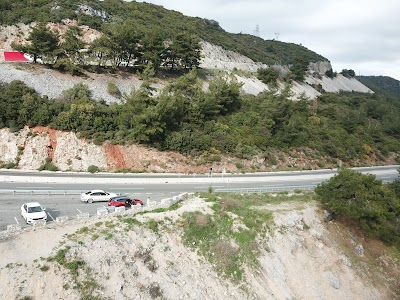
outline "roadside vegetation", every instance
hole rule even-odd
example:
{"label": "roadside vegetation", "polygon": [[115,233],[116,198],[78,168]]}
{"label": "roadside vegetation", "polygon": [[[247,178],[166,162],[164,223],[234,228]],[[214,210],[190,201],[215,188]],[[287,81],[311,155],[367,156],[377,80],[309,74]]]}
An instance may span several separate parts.
{"label": "roadside vegetation", "polygon": [[400,192],[399,194],[400,178],[389,184],[384,184],[372,174],[363,174],[347,168],[341,168],[339,173],[326,182],[319,185],[315,190],[319,200],[323,206],[331,212],[335,218],[341,218],[354,224],[362,230],[368,237],[379,239],[386,243],[395,247],[400,251]]}
{"label": "roadside vegetation", "polygon": [[[205,164],[218,163],[223,155],[230,155],[245,160],[256,158],[266,165],[275,166],[283,152],[311,152],[318,167],[336,166],[340,161],[353,165],[358,161],[386,161],[400,155],[400,102],[378,94],[343,93],[337,94],[326,93],[311,102],[301,96],[295,102],[289,88],[292,80],[302,81],[309,62],[326,60],[301,46],[275,41],[266,41],[250,35],[226,33],[215,21],[188,17],[152,4],[112,0],[84,2],[97,13],[84,14],[80,8],[81,1],[58,1],[56,6],[50,1],[5,1],[1,4],[0,24],[7,24],[36,22],[28,38],[29,44],[14,44],[15,48],[30,53],[36,62],[39,58],[49,67],[76,74],[82,74],[86,68],[96,71],[107,71],[126,68],[133,72],[138,71],[143,80],[142,86],[129,94],[122,94],[114,83],[107,82],[107,91],[120,99],[119,103],[110,104],[93,99],[87,86],[80,84],[64,92],[60,99],[49,99],[40,95],[20,81],[0,84],[0,100],[4,108],[0,112],[0,128],[7,127],[16,132],[25,126],[47,126],[60,130],[71,131],[98,144],[108,141],[114,144],[142,143],[160,150],[171,150],[197,157]],[[259,69],[257,76],[271,87],[271,91],[254,96],[240,94],[240,85],[233,76],[215,73],[206,92],[203,88],[207,71],[197,69],[200,59],[200,40],[205,40],[245,55],[261,63],[289,65],[290,70],[285,79],[286,88],[278,94],[275,89],[279,73],[273,68]],[[102,36],[87,45],[81,40],[82,32],[78,26],[70,26],[63,36],[47,27],[47,22],[60,22],[66,18],[102,31]],[[175,77],[174,81],[156,94],[151,85],[152,77],[161,74]],[[342,74],[351,78],[355,75],[353,70],[343,70]],[[56,169],[50,162],[46,162],[40,169]],[[243,163],[237,163],[237,169],[244,169]],[[9,169],[15,165],[1,164]]]}
{"label": "roadside vegetation", "polygon": [[[351,165],[355,161],[383,161],[400,153],[400,102],[389,100],[377,94],[343,93],[336,94],[326,93],[311,102],[302,98],[292,102],[288,89],[277,95],[273,93],[265,92],[257,96],[245,95],[240,94],[240,85],[233,79],[228,81],[221,77],[217,77],[210,82],[210,88],[207,92],[202,89],[202,80],[195,69],[180,77],[174,82],[168,85],[158,95],[154,95],[149,85],[145,84],[138,90],[122,97],[121,103],[106,104],[93,99],[87,86],[80,84],[63,92],[61,99],[49,99],[40,95],[20,81],[0,84],[0,99],[3,108],[0,112],[0,128],[7,127],[16,132],[24,126],[48,126],[55,129],[76,132],[79,136],[90,139],[97,144],[107,141],[116,144],[142,143],[162,150],[171,150],[200,157],[202,162],[209,164],[220,161],[222,155],[231,155],[245,160],[259,157],[267,165],[275,165],[282,159],[276,154],[284,152],[296,156],[292,151],[297,150],[319,161],[318,166],[322,168],[329,164],[335,166],[340,160]],[[42,168],[48,169],[50,162]]]}

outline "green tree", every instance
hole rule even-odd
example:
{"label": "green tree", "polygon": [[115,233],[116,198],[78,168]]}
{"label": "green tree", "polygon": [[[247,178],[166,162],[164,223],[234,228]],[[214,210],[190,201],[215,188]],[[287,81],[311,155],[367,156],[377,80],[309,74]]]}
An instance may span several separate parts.
{"label": "green tree", "polygon": [[117,46],[113,46],[113,42],[112,42],[110,37],[106,35],[102,35],[91,43],[89,47],[89,52],[95,60],[96,61],[98,62],[98,66],[107,65],[108,60],[109,61],[115,61],[114,57],[116,55],[113,50]]}
{"label": "green tree", "polygon": [[2,104],[2,108],[0,111],[0,118],[2,126],[6,126],[16,130],[23,126],[23,122],[18,122],[20,110],[24,102],[23,97],[31,98],[29,97],[36,98],[36,92],[21,81],[13,81],[6,85],[2,86],[2,91],[0,94],[0,101]]}
{"label": "green tree", "polygon": [[160,29],[155,28],[146,31],[141,41],[143,52],[140,63],[143,68],[148,65],[151,65],[154,70],[158,70],[165,58],[164,33]]}
{"label": "green tree", "polygon": [[277,81],[279,77],[279,72],[275,69],[270,67],[268,68],[261,68],[257,70],[257,78],[266,84],[275,87],[277,86]]}
{"label": "green tree", "polygon": [[343,168],[339,170],[339,173],[333,177],[327,182],[320,184],[315,190],[319,200],[323,206],[336,214],[353,220],[368,234],[374,237],[378,237],[386,242],[400,245],[400,201],[395,195],[393,191],[387,185],[383,185],[381,180],[377,180],[373,174],[362,174],[350,169]]}
{"label": "green tree", "polygon": [[349,69],[344,69],[339,73],[348,78],[354,78],[356,75],[354,71],[355,70]]}
{"label": "green tree", "polygon": [[123,61],[128,67],[133,60],[141,60],[143,50],[142,49],[141,40],[144,35],[142,27],[130,21],[122,23],[118,23],[109,28],[106,34],[107,34],[111,43],[112,49],[115,53],[115,57],[114,64],[119,67]]}
{"label": "green tree", "polygon": [[72,74],[81,74],[83,71],[79,65],[83,64],[82,54],[81,50],[85,48],[85,43],[81,39],[82,35],[82,31],[79,27],[71,26],[63,36],[63,40],[59,47],[55,52],[57,59],[53,67],[58,69],[65,70]]}
{"label": "green tree", "polygon": [[38,23],[32,30],[27,39],[31,43],[27,45],[18,45],[14,44],[12,45],[14,49],[28,53],[33,55],[33,60],[35,64],[39,58],[45,60],[51,60],[53,56],[55,50],[57,49],[59,40],[58,39],[58,34],[48,29],[44,23]]}
{"label": "green tree", "polygon": [[166,51],[166,60],[164,65],[168,66],[172,69],[176,68],[181,69],[192,69],[198,67],[200,63],[200,52],[201,48],[200,43],[200,39],[195,35],[191,34],[187,32],[181,32],[176,35],[169,46]]}
{"label": "green tree", "polygon": [[306,73],[308,66],[308,62],[302,58],[297,58],[294,63],[291,65],[290,70],[292,74],[292,79],[298,81],[303,82],[305,78]]}
{"label": "green tree", "polygon": [[239,110],[241,106],[240,87],[243,85],[238,83],[235,77],[227,78],[217,77],[209,83],[209,87],[210,93],[210,97],[215,104],[218,109],[218,113],[225,115],[232,112]]}

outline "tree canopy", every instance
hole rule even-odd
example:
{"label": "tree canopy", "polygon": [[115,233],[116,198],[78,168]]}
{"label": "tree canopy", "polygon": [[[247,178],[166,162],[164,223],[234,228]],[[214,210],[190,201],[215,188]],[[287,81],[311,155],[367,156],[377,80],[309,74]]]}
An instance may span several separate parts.
{"label": "tree canopy", "polygon": [[381,180],[376,180],[375,175],[367,174],[363,174],[347,168],[342,168],[337,175],[333,177],[327,182],[321,184],[314,190],[324,207],[329,209],[337,215],[348,218],[354,221],[368,234],[373,237],[377,237],[388,243],[400,246],[400,198],[396,197],[394,190],[387,185],[384,185]]}

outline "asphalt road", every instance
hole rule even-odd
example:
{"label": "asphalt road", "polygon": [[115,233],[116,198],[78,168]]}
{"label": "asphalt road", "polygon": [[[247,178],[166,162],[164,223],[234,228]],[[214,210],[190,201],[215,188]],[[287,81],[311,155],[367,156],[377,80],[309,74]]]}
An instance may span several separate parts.
{"label": "asphalt road", "polygon": [[[254,191],[311,188],[335,175],[337,170],[320,170],[318,171],[284,172],[274,173],[236,174],[192,174],[188,175],[180,174],[103,174],[69,173],[25,172],[17,171],[0,171],[0,230],[5,230],[9,224],[24,223],[20,213],[20,206],[26,202],[37,201],[46,207],[49,222],[60,216],[68,216],[73,218],[80,213],[87,213],[95,215],[99,207],[108,205],[105,203],[99,203],[87,204],[80,201],[79,193],[93,189],[101,189],[112,192],[126,194],[144,201],[149,197],[154,201],[160,201],[165,198],[169,198],[184,192],[207,192],[211,186],[214,191]],[[398,178],[397,166],[386,166],[384,167],[360,168],[356,169],[363,173],[369,173],[384,181],[392,181]]]}

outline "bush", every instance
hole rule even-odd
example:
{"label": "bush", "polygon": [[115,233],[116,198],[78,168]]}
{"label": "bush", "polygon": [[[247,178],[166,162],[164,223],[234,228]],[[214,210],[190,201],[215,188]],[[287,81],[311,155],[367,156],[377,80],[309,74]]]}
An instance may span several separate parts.
{"label": "bush", "polygon": [[279,77],[279,72],[276,70],[272,68],[262,68],[257,70],[257,78],[265,84],[275,86],[277,85],[277,81]]}
{"label": "bush", "polygon": [[269,159],[269,160],[272,165],[277,165],[278,163],[277,159],[273,156]]}
{"label": "bush", "polygon": [[120,90],[118,88],[113,82],[109,82],[107,86],[107,90],[109,94],[118,98],[121,98],[122,95]]}
{"label": "bush", "polygon": [[59,170],[57,166],[56,166],[52,163],[52,159],[48,157],[47,159],[46,157],[45,163],[38,168],[39,171],[47,170],[48,171],[54,171],[54,172]]}
{"label": "bush", "polygon": [[89,173],[96,173],[100,171],[99,167],[98,167],[94,165],[90,165],[87,170]]}
{"label": "bush", "polygon": [[325,208],[340,216],[353,220],[362,229],[370,236],[379,238],[385,242],[400,247],[400,201],[396,196],[394,190],[387,185],[383,185],[381,180],[377,180],[373,174],[362,174],[353,170],[344,168],[340,170],[338,174],[333,177],[327,182],[320,184],[315,190],[319,200]]}
{"label": "bush", "polygon": [[16,163],[12,162],[8,162],[10,163],[0,164],[1,169],[2,168],[9,169],[13,169],[17,167]]}

